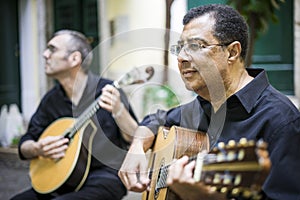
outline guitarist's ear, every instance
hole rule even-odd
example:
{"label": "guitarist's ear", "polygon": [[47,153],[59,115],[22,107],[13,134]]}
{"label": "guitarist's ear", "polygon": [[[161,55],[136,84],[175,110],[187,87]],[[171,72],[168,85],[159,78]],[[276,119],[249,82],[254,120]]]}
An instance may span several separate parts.
{"label": "guitarist's ear", "polygon": [[230,44],[229,44],[227,48],[229,53],[228,58],[228,63],[231,64],[232,64],[237,61],[240,57],[241,52],[242,48],[241,50],[241,44],[237,41],[235,41]]}
{"label": "guitarist's ear", "polygon": [[68,60],[69,58],[69,62],[70,62],[72,67],[80,65],[82,62],[82,56],[80,52],[79,51],[75,51],[70,54]]}

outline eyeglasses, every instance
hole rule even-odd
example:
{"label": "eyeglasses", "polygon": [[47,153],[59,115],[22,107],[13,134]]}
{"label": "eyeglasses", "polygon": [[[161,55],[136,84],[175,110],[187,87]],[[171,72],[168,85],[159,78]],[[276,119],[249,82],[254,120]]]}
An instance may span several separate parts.
{"label": "eyeglasses", "polygon": [[182,44],[172,45],[170,49],[170,52],[175,55],[178,56],[182,49],[184,48],[185,52],[190,54],[208,47],[213,46],[228,46],[231,42],[230,43],[220,44],[205,44],[201,43],[191,42],[192,43],[188,43]]}

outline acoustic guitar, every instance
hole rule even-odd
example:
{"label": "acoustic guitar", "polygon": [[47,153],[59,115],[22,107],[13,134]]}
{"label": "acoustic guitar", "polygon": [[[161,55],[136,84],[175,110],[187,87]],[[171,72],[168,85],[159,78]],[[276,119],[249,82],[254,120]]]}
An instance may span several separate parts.
{"label": "acoustic guitar", "polygon": [[178,159],[184,155],[188,155],[191,161],[196,159],[196,164],[193,177],[196,182],[201,182],[206,185],[211,186],[212,190],[234,197],[243,197],[247,199],[261,199],[261,187],[269,171],[271,163],[266,149],[268,145],[262,141],[247,141],[244,137],[238,142],[230,141],[226,144],[220,143],[209,152],[209,140],[207,134],[202,132],[188,129],[176,126],[174,126],[169,129],[164,127],[160,127],[154,144],[149,163],[149,167],[150,189],[142,194],[142,200],[180,200],[181,198],[167,186],[166,181],[168,174],[168,169],[174,159]]}
{"label": "acoustic guitar", "polygon": [[[62,118],[58,119],[49,125],[44,131],[40,137],[40,139],[49,136],[62,136],[69,139],[68,149],[66,150],[64,159],[54,160],[42,157],[39,157],[30,161],[30,167],[29,172],[33,188],[38,192],[44,194],[53,192],[57,193],[73,191],[78,191],[84,183],[89,172],[91,160],[91,154],[92,142],[97,129],[91,119],[91,118],[97,111],[100,107],[98,103],[100,96],[77,118]],[[139,68],[134,68],[114,82],[113,84],[116,88],[120,88],[124,86],[147,82],[153,75],[154,71],[153,67],[141,67]],[[83,143],[88,145],[82,145]]]}

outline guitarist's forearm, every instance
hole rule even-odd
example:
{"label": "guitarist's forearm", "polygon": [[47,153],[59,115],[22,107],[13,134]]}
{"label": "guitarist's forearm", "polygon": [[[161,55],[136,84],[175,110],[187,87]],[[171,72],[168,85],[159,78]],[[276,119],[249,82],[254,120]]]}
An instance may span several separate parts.
{"label": "guitarist's forearm", "polygon": [[124,108],[124,105],[120,111],[119,111],[117,115],[113,115],[116,122],[119,128],[123,138],[128,142],[131,143],[133,139],[133,135],[138,126],[138,123],[134,120],[130,114],[127,109]]}
{"label": "guitarist's forearm", "polygon": [[154,142],[155,136],[154,134],[148,127],[144,126],[139,126],[136,130],[134,136],[133,142],[131,143],[136,144],[141,143],[145,152],[152,147],[152,146]]}
{"label": "guitarist's forearm", "polygon": [[27,140],[29,141],[26,141],[21,145],[20,150],[24,158],[29,159],[36,158],[38,155],[37,144],[36,142],[32,140]]}

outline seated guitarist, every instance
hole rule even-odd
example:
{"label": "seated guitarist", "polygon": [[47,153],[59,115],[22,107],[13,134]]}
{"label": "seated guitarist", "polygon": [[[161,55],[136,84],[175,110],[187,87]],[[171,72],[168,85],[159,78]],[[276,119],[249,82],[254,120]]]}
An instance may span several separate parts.
{"label": "seated guitarist", "polygon": [[[127,133],[132,133],[137,126],[137,121],[132,109],[123,91],[115,88],[111,85],[112,81],[98,76],[94,74],[88,69],[92,61],[92,49],[87,39],[82,33],[71,30],[60,30],[54,34],[52,38],[48,43],[43,55],[46,61],[45,71],[48,76],[57,80],[57,84],[44,96],[30,121],[28,129],[26,133],[21,139],[19,145],[19,154],[21,159],[30,159],[41,157],[52,159],[56,161],[64,157],[71,138],[60,136],[48,136],[39,140],[39,138],[43,132],[49,125],[57,120],[67,117],[77,118],[93,101],[98,102],[101,107],[91,118],[92,123],[97,127],[95,135],[93,139],[91,164],[89,166],[89,172],[85,181],[78,191],[70,191],[60,187],[58,191],[40,194],[32,188],[13,197],[14,200],[55,199],[69,199],[111,200],[122,199],[127,192],[126,188],[118,177],[117,172],[121,164],[124,154],[122,150],[131,142],[131,138]],[[49,174],[50,177],[40,177],[50,181],[57,174]],[[85,129],[84,137],[89,136]],[[94,99],[100,96],[99,101]]]}
{"label": "seated guitarist", "polygon": [[[246,57],[248,46],[248,28],[246,22],[240,14],[229,6],[221,5],[207,5],[191,9],[185,16],[183,20],[184,27],[177,45],[172,46],[171,50],[177,57],[179,71],[187,89],[194,91],[198,96],[191,102],[167,111],[160,110],[156,113],[145,117],[136,131],[132,144],[119,172],[119,176],[129,190],[140,192],[146,190],[150,181],[147,175],[147,161],[145,152],[152,147],[159,126],[170,127],[174,125],[206,132],[209,137],[211,149],[218,142],[227,142],[231,140],[238,140],[243,137],[252,140],[263,139],[268,145],[269,156],[272,164],[269,174],[262,187],[265,199],[288,200],[300,199],[300,183],[300,174],[298,170],[300,163],[299,157],[300,153],[300,116],[299,111],[287,97],[272,87],[268,81],[265,70],[246,67]],[[216,199],[227,199],[226,194],[212,193],[204,185],[201,189],[199,184],[193,186],[198,189],[198,195],[189,198],[190,190],[183,191],[177,188],[189,182],[192,175],[193,162],[190,166],[184,156],[170,171],[168,182],[172,188],[184,198],[189,199],[205,200]],[[172,171],[177,174],[171,175]]]}

